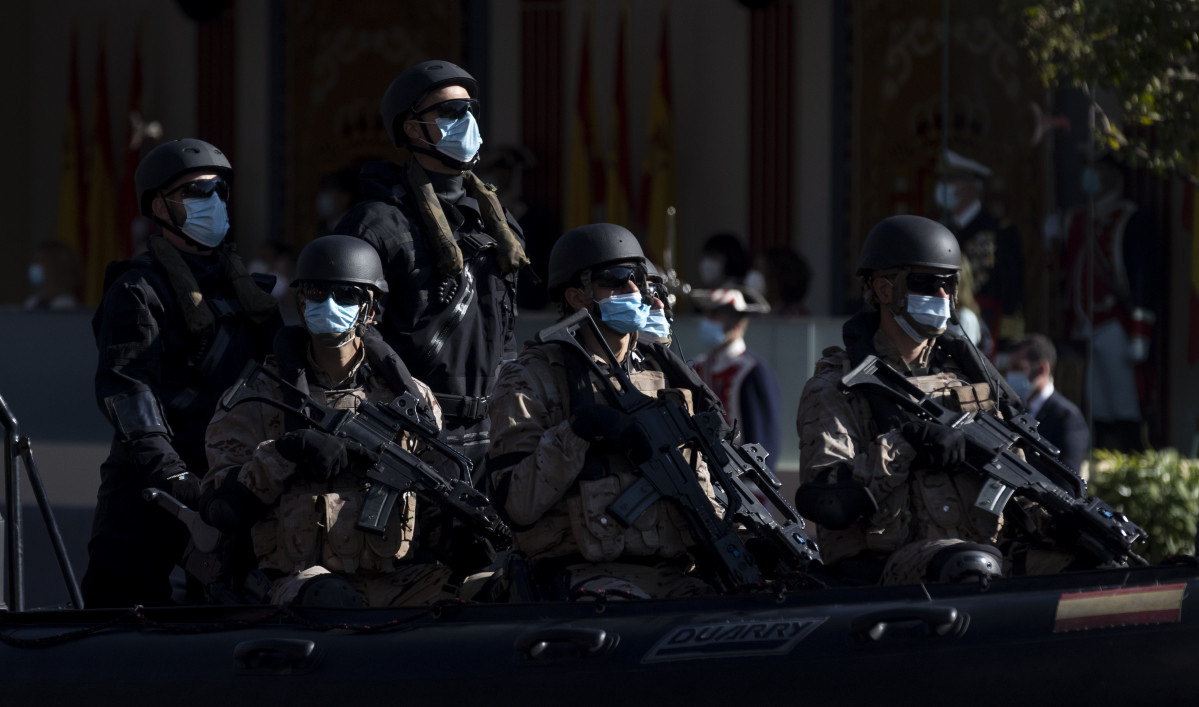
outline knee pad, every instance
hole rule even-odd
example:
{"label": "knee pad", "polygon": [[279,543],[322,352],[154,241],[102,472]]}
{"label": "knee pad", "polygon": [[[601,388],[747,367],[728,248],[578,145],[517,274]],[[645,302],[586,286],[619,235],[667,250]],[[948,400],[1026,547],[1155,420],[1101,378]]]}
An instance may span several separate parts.
{"label": "knee pad", "polygon": [[305,582],[301,587],[292,605],[302,606],[338,608],[361,608],[367,606],[365,599],[358,591],[343,578],[334,574],[323,574]]}
{"label": "knee pad", "polygon": [[1002,556],[996,547],[975,543],[956,543],[937,552],[929,563],[926,575],[927,581],[947,583],[989,582],[992,578],[1002,577]]}

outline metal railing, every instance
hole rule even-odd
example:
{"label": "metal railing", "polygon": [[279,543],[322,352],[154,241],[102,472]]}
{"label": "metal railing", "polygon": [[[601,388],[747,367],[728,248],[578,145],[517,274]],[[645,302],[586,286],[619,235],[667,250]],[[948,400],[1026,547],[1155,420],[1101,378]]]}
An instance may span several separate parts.
{"label": "metal railing", "polygon": [[67,556],[62,537],[34,459],[29,438],[20,435],[18,422],[1,395],[0,397],[0,423],[5,429],[4,450],[5,512],[0,518],[0,530],[4,535],[5,542],[0,550],[0,581],[6,591],[7,605],[0,596],[0,611],[9,608],[19,612],[25,610],[24,581],[23,531],[20,465],[24,467],[26,477],[33,491],[73,604],[78,609],[84,608],[79,586]]}

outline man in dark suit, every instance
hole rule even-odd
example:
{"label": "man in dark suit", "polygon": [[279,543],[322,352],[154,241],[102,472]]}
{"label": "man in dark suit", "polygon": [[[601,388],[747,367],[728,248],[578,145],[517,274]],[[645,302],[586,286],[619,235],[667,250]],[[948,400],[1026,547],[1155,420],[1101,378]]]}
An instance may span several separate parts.
{"label": "man in dark suit", "polygon": [[1027,335],[1016,343],[1010,354],[1007,380],[1025,400],[1027,408],[1039,423],[1038,432],[1061,451],[1060,460],[1081,474],[1088,450],[1090,435],[1086,420],[1078,407],[1054,388],[1053,373],[1056,362],[1056,349],[1048,337],[1036,333]]}

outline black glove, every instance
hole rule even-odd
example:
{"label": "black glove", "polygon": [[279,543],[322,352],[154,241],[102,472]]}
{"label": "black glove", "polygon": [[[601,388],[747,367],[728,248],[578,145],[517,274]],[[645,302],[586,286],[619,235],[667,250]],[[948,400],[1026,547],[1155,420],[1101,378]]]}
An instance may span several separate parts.
{"label": "black glove", "polygon": [[589,442],[595,450],[601,453],[628,453],[635,459],[648,458],[652,446],[643,429],[633,424],[631,416],[616,408],[598,404],[587,404],[579,407],[572,416],[571,427],[576,434]]}
{"label": "black glove", "polygon": [[363,470],[377,463],[379,458],[377,454],[368,450],[359,443],[313,429],[304,429],[286,433],[275,441],[275,448],[282,457],[296,464],[298,475],[305,479],[318,482],[326,481],[344,472]]}
{"label": "black glove", "polygon": [[165,491],[181,503],[190,508],[195,508],[201,496],[199,479],[181,466],[168,469],[163,469],[151,474],[149,480],[152,487]]}
{"label": "black glove", "polygon": [[965,438],[961,430],[926,421],[919,420],[905,423],[901,428],[902,435],[916,450],[917,454],[915,464],[920,467],[945,470],[953,470],[965,461]]}
{"label": "black glove", "polygon": [[199,512],[202,520],[226,534],[236,534],[250,528],[267,508],[251,491],[239,482],[228,481],[219,488],[205,493],[199,503]]}
{"label": "black glove", "polygon": [[831,530],[845,530],[861,517],[873,515],[878,509],[878,505],[869,489],[853,478],[851,467],[845,463],[822,470],[813,481],[801,485],[795,493],[795,508],[801,515]]}
{"label": "black glove", "polygon": [[581,406],[572,416],[570,425],[573,431],[580,437],[593,444],[605,444],[612,445],[622,436],[629,423],[629,417],[620,410],[608,406],[596,404],[587,404]]}

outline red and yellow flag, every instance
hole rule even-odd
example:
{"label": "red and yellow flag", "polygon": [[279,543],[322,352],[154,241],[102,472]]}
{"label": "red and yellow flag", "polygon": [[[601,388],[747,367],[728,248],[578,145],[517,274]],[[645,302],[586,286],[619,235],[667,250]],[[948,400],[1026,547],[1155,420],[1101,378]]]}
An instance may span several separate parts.
{"label": "red and yellow flag", "polygon": [[627,90],[625,72],[625,49],[626,27],[628,20],[627,6],[622,4],[620,12],[614,93],[611,114],[611,140],[607,166],[606,217],[608,222],[631,228],[630,174],[627,121]]}
{"label": "red and yellow flag", "polygon": [[125,254],[117,232],[112,150],[105,48],[102,43],[96,67],[96,90],[93,106],[87,159],[85,216],[87,237],[85,245],[85,302],[93,306],[99,304],[105,268],[111,260],[124,258]]}
{"label": "red and yellow flag", "polygon": [[84,213],[85,190],[82,140],[81,133],[81,104],[78,68],[78,40],[76,28],[72,27],[69,54],[67,110],[63,132],[59,194],[56,229],[56,239],[70,246],[81,254],[86,239]]}
{"label": "red and yellow flag", "polygon": [[645,226],[645,234],[649,257],[660,263],[667,243],[668,218],[666,209],[676,205],[676,189],[674,139],[670,83],[668,10],[663,8],[657,62],[648,123],[647,150],[642,165],[642,183],[640,195],[641,221]]}
{"label": "red and yellow flag", "polygon": [[567,192],[566,225],[567,230],[596,221],[596,208],[604,202],[604,177],[601,146],[598,140],[594,88],[591,79],[590,54],[590,12],[588,11],[583,24],[578,86],[572,129],[570,179]]}
{"label": "red and yellow flag", "polygon": [[142,23],[140,18],[135,35],[128,106],[125,116],[129,139],[123,143],[123,163],[120,188],[116,195],[117,201],[117,232],[122,251],[126,254],[132,253],[132,232],[133,226],[140,213],[134,177],[141,155],[141,126],[134,124],[135,115],[137,121],[143,120],[142,33]]}
{"label": "red and yellow flag", "polygon": [[1191,257],[1189,299],[1189,328],[1187,363],[1192,366],[1199,362],[1199,202],[1199,186],[1190,183],[1186,189],[1184,224],[1190,228],[1191,236]]}

